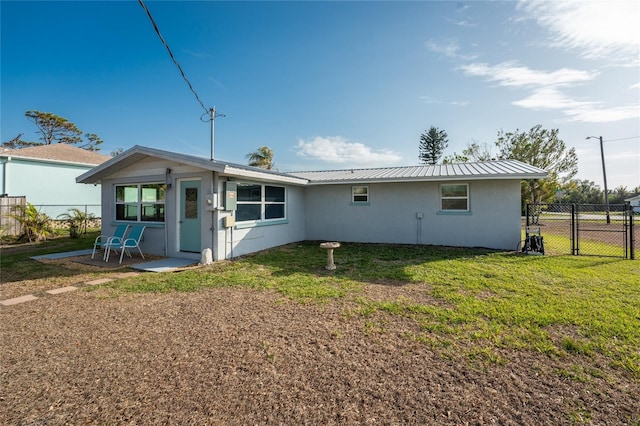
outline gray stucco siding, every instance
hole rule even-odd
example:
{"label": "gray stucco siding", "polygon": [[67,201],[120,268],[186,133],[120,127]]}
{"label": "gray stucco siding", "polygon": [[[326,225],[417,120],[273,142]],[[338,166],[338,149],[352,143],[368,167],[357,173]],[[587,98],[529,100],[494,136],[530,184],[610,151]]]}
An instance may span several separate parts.
{"label": "gray stucco siding", "polygon": [[[515,249],[520,237],[520,183],[515,180],[464,181],[469,185],[469,211],[461,214],[442,212],[440,208],[440,186],[443,182],[376,183],[369,185],[370,201],[368,205],[351,205],[351,184],[306,187],[307,215],[306,233],[309,240],[331,240],[349,242],[395,243],[464,246],[479,246],[500,249]],[[422,220],[418,220],[416,215],[420,211],[423,215]]]}
{"label": "gray stucco siding", "polygon": [[262,223],[254,226],[246,227],[239,223],[232,232],[233,236],[231,240],[231,231],[225,231],[223,227],[218,240],[226,241],[226,255],[222,258],[229,257],[231,245],[233,246],[233,253],[234,257],[290,243],[305,240],[305,197],[304,188],[295,186],[286,186],[286,220]]}
{"label": "gray stucco siding", "polygon": [[[115,185],[159,182],[160,176],[154,175],[150,176],[141,176],[134,178],[122,179],[124,178],[105,180],[102,184],[102,224],[101,235],[112,235],[118,223],[139,224],[146,226],[140,246],[144,253],[161,256],[165,255],[165,222],[150,222],[116,221],[115,214]],[[165,221],[171,209],[171,202],[165,199]],[[164,176],[160,178],[164,181]]]}

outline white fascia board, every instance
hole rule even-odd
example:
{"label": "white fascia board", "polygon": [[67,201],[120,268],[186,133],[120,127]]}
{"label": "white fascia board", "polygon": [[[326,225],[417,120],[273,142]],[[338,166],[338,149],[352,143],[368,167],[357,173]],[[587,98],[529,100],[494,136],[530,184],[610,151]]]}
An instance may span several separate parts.
{"label": "white fascia board", "polygon": [[239,178],[249,178],[258,179],[264,181],[287,183],[298,185],[307,185],[309,180],[301,178],[279,174],[264,173],[262,172],[226,166],[222,172],[222,174]]}
{"label": "white fascia board", "polygon": [[93,168],[97,166],[97,164],[86,163],[76,162],[61,160],[50,159],[29,157],[25,156],[11,155],[9,156],[0,156],[0,158],[6,158],[7,161],[14,161],[19,160],[27,162],[33,162],[54,164],[63,165],[68,165]]}

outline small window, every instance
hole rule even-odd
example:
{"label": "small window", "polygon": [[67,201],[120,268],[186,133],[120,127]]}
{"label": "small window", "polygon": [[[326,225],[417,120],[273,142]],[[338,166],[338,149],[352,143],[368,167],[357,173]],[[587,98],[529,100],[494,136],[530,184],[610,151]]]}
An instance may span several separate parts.
{"label": "small window", "polygon": [[151,222],[164,222],[165,190],[162,184],[134,184],[132,185],[119,185],[115,187],[116,209],[116,220]]}
{"label": "small window", "polygon": [[441,194],[441,211],[469,211],[468,184],[444,184],[440,186]]}
{"label": "small window", "polygon": [[369,203],[369,186],[352,186],[352,203],[357,204],[362,204]]}
{"label": "small window", "polygon": [[286,219],[286,194],[285,187],[248,183],[239,183],[237,186],[237,199],[236,222],[247,222],[251,221],[260,222],[266,222],[272,220],[281,220]]}

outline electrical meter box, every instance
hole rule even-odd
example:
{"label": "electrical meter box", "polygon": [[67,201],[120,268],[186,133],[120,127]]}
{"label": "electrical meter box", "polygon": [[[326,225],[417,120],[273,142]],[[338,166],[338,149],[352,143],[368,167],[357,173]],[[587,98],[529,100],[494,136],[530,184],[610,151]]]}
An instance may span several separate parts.
{"label": "electrical meter box", "polygon": [[235,226],[235,216],[231,215],[224,217],[224,227],[226,228],[230,228],[234,226]]}
{"label": "electrical meter box", "polygon": [[224,183],[224,209],[227,211],[235,211],[237,202],[237,183],[228,181]]}

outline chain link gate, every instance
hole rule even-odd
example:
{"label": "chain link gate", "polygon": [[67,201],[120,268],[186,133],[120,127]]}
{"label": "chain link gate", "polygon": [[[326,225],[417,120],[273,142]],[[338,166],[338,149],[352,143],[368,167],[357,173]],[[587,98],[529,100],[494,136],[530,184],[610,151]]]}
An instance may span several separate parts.
{"label": "chain link gate", "polygon": [[548,252],[557,254],[590,255],[619,257],[629,259],[635,259],[634,249],[638,246],[640,237],[633,227],[639,217],[634,218],[634,212],[629,204],[617,204],[608,206],[597,204],[528,204],[526,208],[526,227],[539,227],[544,239]]}

